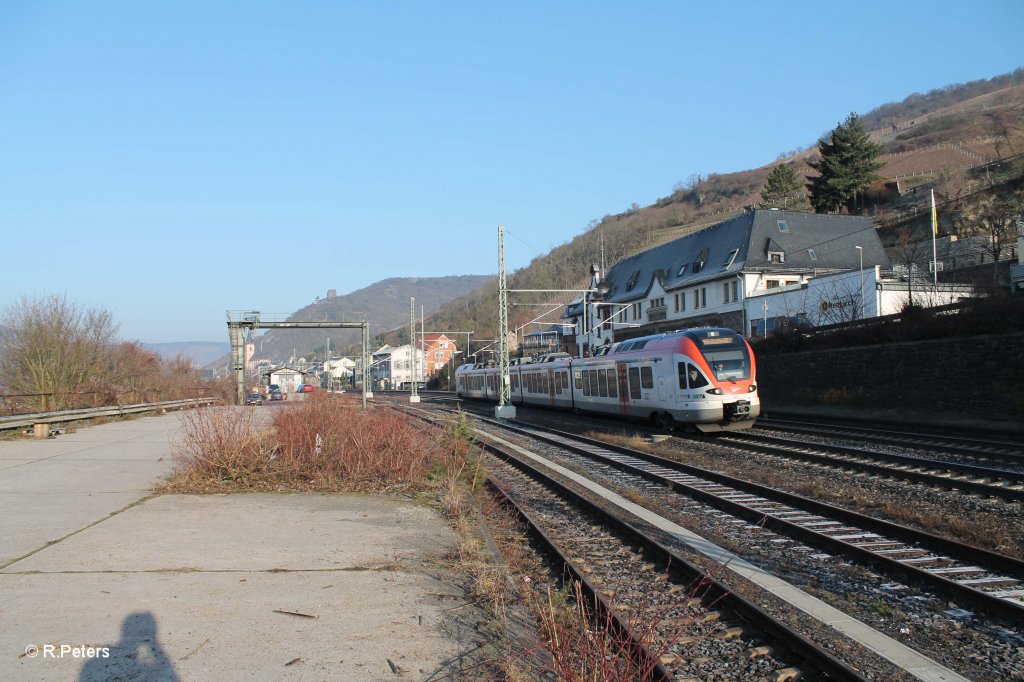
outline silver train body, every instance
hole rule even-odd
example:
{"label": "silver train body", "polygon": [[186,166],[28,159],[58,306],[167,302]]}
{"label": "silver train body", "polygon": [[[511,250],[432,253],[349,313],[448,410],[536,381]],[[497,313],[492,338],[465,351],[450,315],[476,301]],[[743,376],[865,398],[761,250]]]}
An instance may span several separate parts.
{"label": "silver train body", "polygon": [[[573,358],[564,353],[548,354],[533,362],[512,364],[509,378],[511,401],[516,404],[608,414],[650,421],[669,428],[682,427],[711,432],[749,428],[760,413],[754,355],[747,341],[730,329],[703,328],[680,331],[628,340],[614,344],[592,358]],[[467,364],[457,368],[456,390],[459,397],[498,401],[499,371],[498,367]]]}

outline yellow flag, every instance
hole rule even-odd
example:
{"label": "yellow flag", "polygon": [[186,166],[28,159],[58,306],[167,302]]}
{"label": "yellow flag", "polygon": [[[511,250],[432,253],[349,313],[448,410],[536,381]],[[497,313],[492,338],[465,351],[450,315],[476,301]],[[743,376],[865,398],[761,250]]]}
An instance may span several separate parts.
{"label": "yellow flag", "polygon": [[931,190],[931,217],[933,232],[934,236],[938,237],[938,230],[937,211],[936,207],[934,194],[934,190]]}

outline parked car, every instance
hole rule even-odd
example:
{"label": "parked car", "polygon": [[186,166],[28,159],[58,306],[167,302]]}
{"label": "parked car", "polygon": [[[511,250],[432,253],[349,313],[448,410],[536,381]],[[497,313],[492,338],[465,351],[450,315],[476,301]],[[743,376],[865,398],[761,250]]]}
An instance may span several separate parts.
{"label": "parked car", "polygon": [[314,392],[318,390],[315,386],[308,384],[300,384],[295,391],[296,394],[303,393],[310,393]]}
{"label": "parked car", "polygon": [[279,401],[284,400],[283,394],[278,390],[271,390],[269,397],[269,401]]}
{"label": "parked car", "polygon": [[246,405],[262,405],[263,400],[261,394],[253,392],[248,394],[246,400]]}

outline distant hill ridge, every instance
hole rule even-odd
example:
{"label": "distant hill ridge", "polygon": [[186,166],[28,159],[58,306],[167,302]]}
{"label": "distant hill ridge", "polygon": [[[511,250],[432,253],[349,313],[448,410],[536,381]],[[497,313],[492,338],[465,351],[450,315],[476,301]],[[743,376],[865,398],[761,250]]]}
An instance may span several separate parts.
{"label": "distant hill ridge", "polygon": [[[482,275],[458,275],[441,277],[388,278],[347,294],[321,298],[289,315],[288,321],[356,321],[367,320],[372,341],[386,331],[409,326],[410,298],[415,297],[417,320],[420,315],[421,305],[425,315],[431,315],[444,305],[475,290],[494,276]],[[329,338],[333,352],[352,352],[361,342],[359,330],[269,330],[262,338],[256,349],[258,355],[269,358],[276,363],[284,362],[293,355],[310,358],[313,354],[322,354]]]}

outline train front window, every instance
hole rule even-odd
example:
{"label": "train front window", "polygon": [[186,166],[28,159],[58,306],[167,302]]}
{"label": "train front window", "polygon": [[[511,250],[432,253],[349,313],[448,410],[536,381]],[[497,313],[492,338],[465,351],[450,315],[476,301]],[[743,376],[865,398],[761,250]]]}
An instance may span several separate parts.
{"label": "train front window", "polygon": [[711,370],[713,378],[718,381],[749,380],[751,375],[751,361],[748,347],[739,336],[734,333],[715,330],[709,330],[705,332],[694,332],[693,337]]}
{"label": "train front window", "polygon": [[705,357],[717,381],[741,380],[750,379],[750,364],[746,349],[705,351]]}

